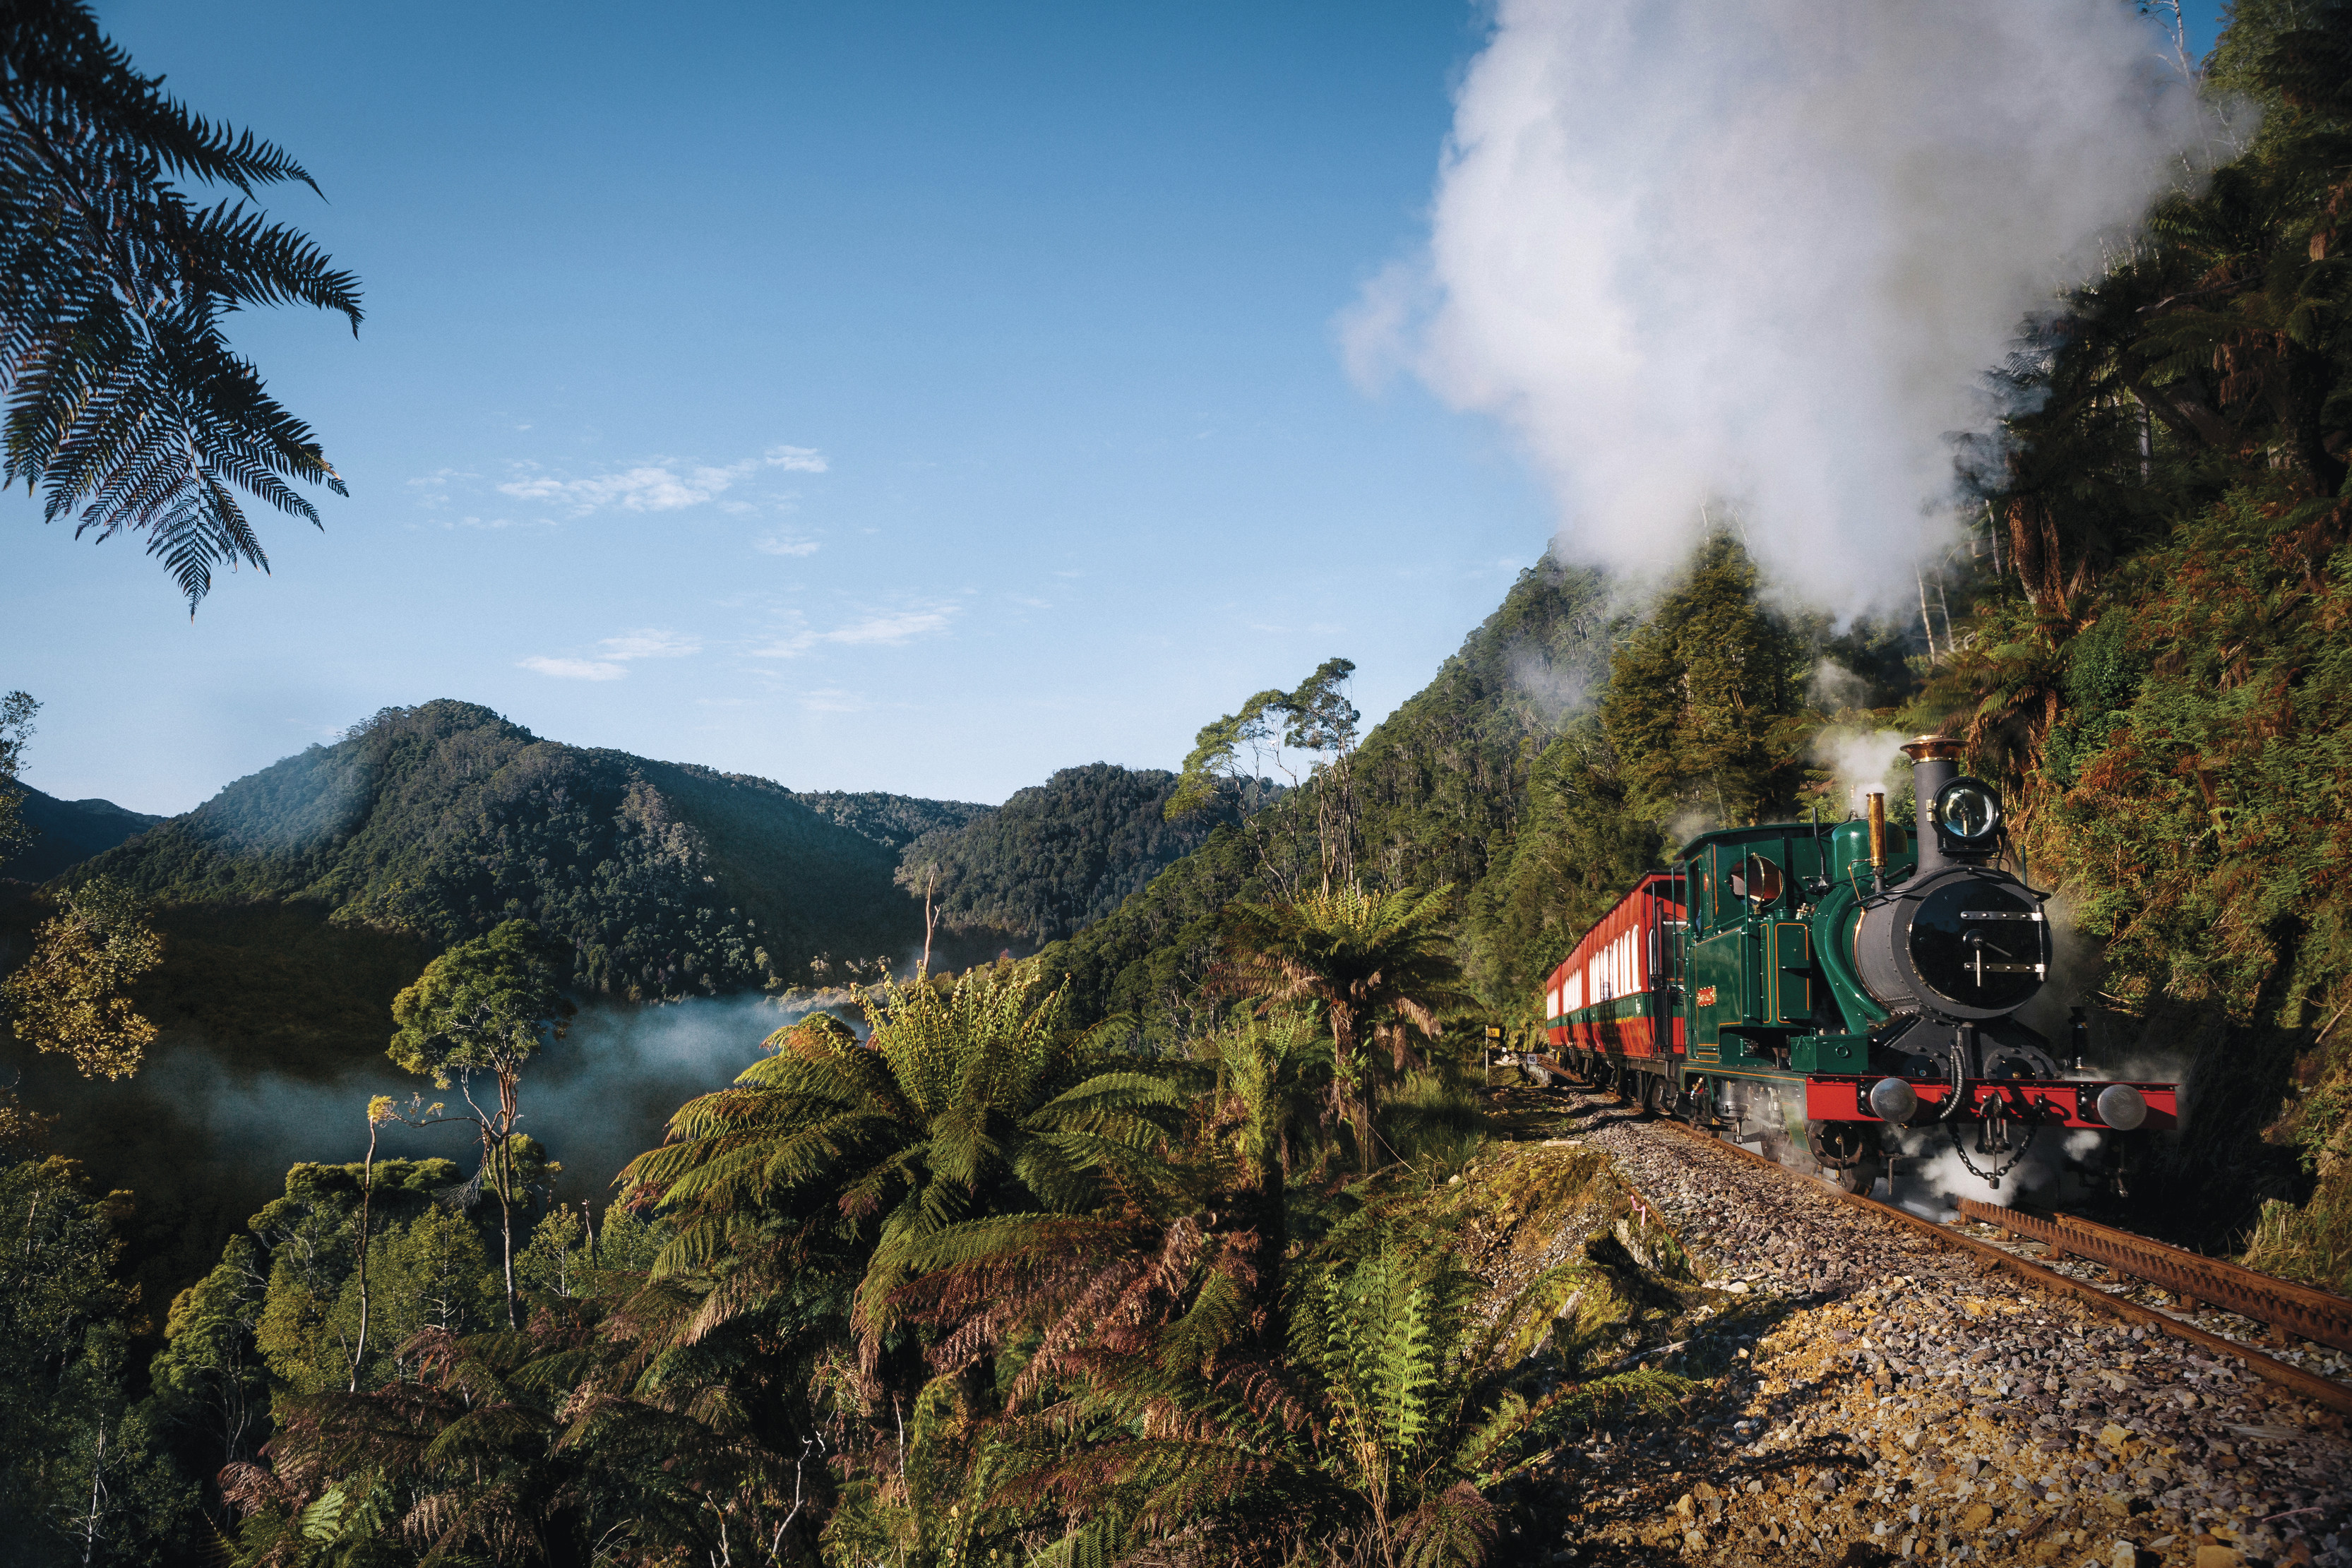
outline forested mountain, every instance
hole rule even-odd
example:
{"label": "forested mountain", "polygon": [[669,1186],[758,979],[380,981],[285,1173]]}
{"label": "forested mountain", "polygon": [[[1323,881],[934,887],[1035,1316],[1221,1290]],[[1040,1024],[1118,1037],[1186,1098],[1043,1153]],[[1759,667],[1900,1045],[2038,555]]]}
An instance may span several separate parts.
{"label": "forested mountain", "polygon": [[15,793],[20,801],[24,822],[35,834],[30,844],[12,857],[0,859],[0,877],[37,883],[58,875],[68,868],[167,820],[162,817],[132,811],[104,800],[63,800],[12,780],[0,785]]}
{"label": "forested mountain", "polygon": [[1178,778],[1166,770],[1138,770],[1099,763],[1056,771],[1045,784],[1016,791],[1000,809],[923,835],[903,852],[897,875],[898,884],[919,899],[928,896],[944,930],[993,928],[1042,943],[1066,937],[1108,915],[1170,863],[1204,842],[1219,818],[1205,816],[1171,823],[1163,813]]}
{"label": "forested mountain", "polygon": [[574,981],[583,991],[635,999],[828,982],[900,957],[922,940],[919,911],[890,884],[898,849],[925,831],[964,823],[984,808],[879,795],[800,795],[767,780],[544,740],[482,707],[448,700],[383,711],[333,745],[315,747],[229,786],[205,805],[76,869],[74,879],[105,873],[163,905],[309,905],[339,927],[415,935],[439,947],[520,915],[570,946]]}

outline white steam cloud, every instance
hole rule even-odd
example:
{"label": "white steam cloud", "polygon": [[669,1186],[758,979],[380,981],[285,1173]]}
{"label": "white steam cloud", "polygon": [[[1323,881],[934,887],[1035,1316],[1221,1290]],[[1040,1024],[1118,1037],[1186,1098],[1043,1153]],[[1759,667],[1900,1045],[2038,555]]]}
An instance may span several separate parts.
{"label": "white steam cloud", "polygon": [[1832,726],[1822,730],[1811,747],[1814,759],[1830,770],[1848,810],[1858,816],[1867,814],[1866,794],[1880,791],[1893,800],[1910,761],[1899,749],[1909,737],[1896,730],[1868,731]]}
{"label": "white steam cloud", "polygon": [[1423,257],[1391,267],[1341,320],[1343,348],[1360,380],[1402,361],[1455,405],[1493,412],[1517,429],[1557,490],[1563,555],[1647,573],[1681,559],[1706,523],[1734,517],[1766,566],[1837,609],[1862,610],[1910,584],[1914,557],[1951,529],[1952,434],[1989,423],[1983,373],[2004,358],[2021,319],[2102,272],[2105,256],[2160,192],[2193,178],[2211,125],[2153,30],[2124,0],[1975,0],[1965,5],[1853,0],[1500,0],[1492,37],[1461,84]]}

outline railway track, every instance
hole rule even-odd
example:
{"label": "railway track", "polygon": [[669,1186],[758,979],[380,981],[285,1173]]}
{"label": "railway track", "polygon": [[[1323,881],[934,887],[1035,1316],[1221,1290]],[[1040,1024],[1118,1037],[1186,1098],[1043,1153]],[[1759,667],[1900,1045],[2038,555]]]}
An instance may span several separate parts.
{"label": "railway track", "polygon": [[2074,1256],[2158,1286],[2179,1297],[2184,1311],[2194,1312],[2201,1302],[2273,1325],[2274,1330],[2341,1349],[2352,1350],[2352,1301],[2073,1216],[2034,1214],[1965,1198],[1958,1206],[1967,1218],[2042,1243],[2053,1257]]}
{"label": "railway track", "polygon": [[[2242,1362],[2250,1372],[2336,1412],[2352,1416],[2352,1388],[2260,1353],[2242,1343],[2211,1333],[2171,1314],[2134,1302],[2050,1270],[2018,1254],[1898,1208],[1803,1176],[1757,1153],[1663,1116],[1649,1124],[1672,1128],[1676,1134],[1778,1173],[1813,1190],[1917,1232],[1951,1249],[1967,1252],[2049,1292],[2077,1300],[2141,1328],[2156,1330]],[[2226,1297],[2198,1291],[2199,1299],[2227,1306]],[[2252,1275],[2274,1290],[2286,1282]],[[2139,1238],[2128,1238],[2147,1248],[2161,1246]],[[2183,1253],[2183,1257],[2208,1264],[2215,1261]],[[2070,1231],[2065,1249],[2075,1251]],[[2111,1236],[2130,1237],[2128,1232],[2112,1231]]]}

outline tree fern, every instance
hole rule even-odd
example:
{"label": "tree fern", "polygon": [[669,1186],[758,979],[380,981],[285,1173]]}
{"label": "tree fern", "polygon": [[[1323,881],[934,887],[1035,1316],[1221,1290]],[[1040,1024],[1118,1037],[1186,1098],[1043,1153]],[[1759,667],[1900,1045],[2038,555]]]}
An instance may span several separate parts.
{"label": "tree fern", "polygon": [[347,493],[310,429],[270,397],[257,370],[230,349],[221,329],[224,316],[250,306],[304,305],[343,313],[356,331],[362,317],[358,283],[307,238],[232,199],[201,209],[170,182],[173,175],[229,185],[248,199],[265,183],[316,183],[283,150],[189,112],[103,36],[87,6],[66,0],[17,0],[0,17],[0,394],[6,402],[1,481],[42,493],[45,521],[79,510],[76,533],[143,532],[193,609],[209,590],[215,566],[268,565],[239,494],[317,524],[318,511],[292,485],[312,483]]}
{"label": "tree fern", "polygon": [[764,1242],[779,1223],[808,1245],[855,1254],[862,1275],[852,1312],[869,1364],[896,1318],[889,1297],[922,1270],[929,1239],[997,1213],[1067,1214],[1090,1208],[1118,1186],[1149,1179],[1181,1114],[1178,1097],[1162,1078],[1097,1052],[1066,1025],[1063,993],[1040,987],[1034,965],[976,970],[953,982],[887,983],[866,999],[876,1025],[865,1042],[833,1019],[814,1016],[770,1038],[771,1054],[744,1071],[733,1087],[689,1103],[672,1118],[668,1143],[633,1162],[623,1180],[660,1199],[679,1220],[677,1234],[656,1264],[659,1274],[718,1268],[728,1257],[775,1257]]}

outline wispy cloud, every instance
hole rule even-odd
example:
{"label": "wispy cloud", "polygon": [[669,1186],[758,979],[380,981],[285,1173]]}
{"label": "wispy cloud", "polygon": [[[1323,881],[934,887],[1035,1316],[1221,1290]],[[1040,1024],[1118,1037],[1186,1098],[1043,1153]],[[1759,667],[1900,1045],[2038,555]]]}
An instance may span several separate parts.
{"label": "wispy cloud", "polygon": [[407,487],[416,494],[418,504],[428,508],[444,507],[449,504],[449,486],[453,481],[469,481],[478,479],[478,475],[451,468],[443,468],[433,473],[409,479],[405,483]]}
{"label": "wispy cloud", "polygon": [[[526,469],[521,476],[496,485],[496,491],[517,499],[551,504],[582,517],[610,508],[646,513],[670,511],[709,503],[762,471],[821,474],[829,470],[827,459],[815,448],[774,444],[756,456],[724,465],[694,465],[663,457],[614,472],[573,478]],[[410,483],[427,491],[460,476],[446,470]]]}
{"label": "wispy cloud", "polygon": [[900,644],[918,637],[945,631],[953,612],[952,609],[928,611],[908,611],[872,616],[824,635],[823,641],[848,644]]}
{"label": "wispy cloud", "polygon": [[519,660],[520,666],[553,678],[594,681],[610,681],[625,678],[628,663],[640,659],[686,657],[700,653],[703,644],[698,638],[657,628],[645,628],[600,640],[597,658],[533,655]]}
{"label": "wispy cloud", "polygon": [[837,688],[823,688],[801,693],[800,705],[809,712],[846,714],[863,712],[872,705],[864,695]]}
{"label": "wispy cloud", "polygon": [[785,557],[804,557],[817,552],[821,546],[816,541],[798,538],[782,535],[769,535],[754,540],[752,548],[762,553]]}
{"label": "wispy cloud", "polygon": [[627,673],[624,664],[615,662],[531,655],[519,661],[520,666],[554,678],[593,681],[610,681],[623,678]]}
{"label": "wispy cloud", "polygon": [[932,608],[904,610],[872,613],[832,630],[815,631],[803,626],[770,638],[749,650],[754,658],[793,659],[822,644],[851,646],[895,646],[947,631],[958,607],[948,605]]}
{"label": "wispy cloud", "polygon": [[658,628],[646,628],[602,640],[599,646],[606,658],[620,661],[650,658],[674,658],[692,655],[700,652],[702,645],[698,639]]}
{"label": "wispy cloud", "polygon": [[789,445],[777,445],[767,448],[762,455],[762,461],[765,465],[790,471],[820,474],[828,472],[829,463],[817,449]]}

